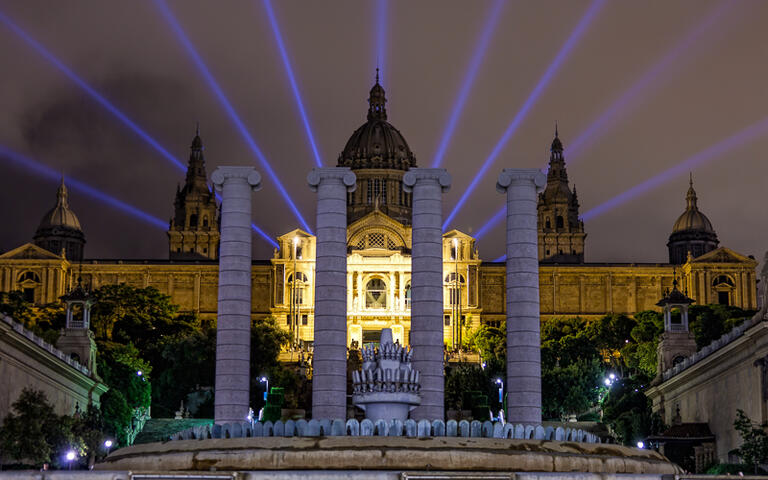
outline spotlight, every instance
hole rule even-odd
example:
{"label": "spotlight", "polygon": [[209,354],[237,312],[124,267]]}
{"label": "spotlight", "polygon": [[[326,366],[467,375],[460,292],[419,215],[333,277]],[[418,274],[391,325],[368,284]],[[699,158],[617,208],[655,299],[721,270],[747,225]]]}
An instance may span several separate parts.
{"label": "spotlight", "polygon": [[278,46],[285,70],[289,80],[304,126],[307,137],[314,156],[316,165],[322,168],[323,163],[320,156],[309,121],[288,56],[270,0],[263,0],[263,4],[266,10],[274,36]]}
{"label": "spotlight", "polygon": [[582,16],[579,22],[541,78],[513,119],[497,143],[476,174],[443,224],[442,228],[445,232],[447,227],[467,200],[482,178],[506,145],[555,74],[565,59],[582,35],[605,2],[605,0],[593,0],[589,8]]}
{"label": "spotlight", "polygon": [[616,376],[614,373],[610,373],[612,374],[609,374],[609,377],[611,381],[615,380]]}
{"label": "spotlight", "polygon": [[296,217],[307,232],[312,233],[311,229],[276,174],[271,165],[245,126],[235,109],[226,96],[218,83],[176,19],[164,0],[155,0],[155,4],[177,37],[184,47],[219,102],[252,152],[259,161]]}
{"label": "spotlight", "polygon": [[724,154],[735,148],[741,147],[762,135],[768,133],[768,116],[763,119],[699,152],[670,168],[643,182],[631,188],[586,212],[583,216],[584,221],[594,218],[621,205],[650,190],[682,174],[690,171],[697,166]]}
{"label": "spotlight", "polygon": [[433,160],[432,168],[438,168],[441,164],[451,138],[458,122],[459,116],[463,108],[474,80],[497,24],[501,15],[501,11],[505,3],[503,0],[496,0],[493,5],[485,22],[481,31],[481,35],[469,65],[456,101],[441,139]]}
{"label": "spotlight", "polygon": [[604,378],[604,383],[606,386],[610,386],[611,384],[611,380],[607,378],[605,380]]}

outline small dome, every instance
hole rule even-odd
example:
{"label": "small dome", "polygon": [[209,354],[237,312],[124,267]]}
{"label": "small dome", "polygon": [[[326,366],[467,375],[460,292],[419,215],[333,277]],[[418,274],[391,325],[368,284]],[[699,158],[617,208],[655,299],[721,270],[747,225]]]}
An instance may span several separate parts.
{"label": "small dome", "polygon": [[704,214],[697,210],[686,210],[676,221],[673,228],[673,233],[685,231],[698,231],[715,233],[713,227],[709,219]]}
{"label": "small dome", "polygon": [[77,217],[69,207],[68,202],[68,192],[63,179],[57,191],[57,203],[55,207],[45,214],[38,228],[38,232],[58,227],[61,228],[67,228],[75,230],[81,230],[81,226]]}
{"label": "small dome", "polygon": [[339,157],[338,162],[338,167],[349,167],[353,169],[389,169],[406,170],[416,166],[416,160],[406,141],[402,135],[394,126],[387,122],[386,103],[385,91],[379,83],[378,78],[370,92],[367,122],[360,127],[353,133]]}
{"label": "small dome", "polygon": [[678,218],[673,227],[672,233],[687,231],[693,231],[711,233],[715,233],[714,229],[709,219],[702,212],[698,210],[697,203],[697,197],[691,180],[690,186],[686,196],[687,204],[685,212]]}

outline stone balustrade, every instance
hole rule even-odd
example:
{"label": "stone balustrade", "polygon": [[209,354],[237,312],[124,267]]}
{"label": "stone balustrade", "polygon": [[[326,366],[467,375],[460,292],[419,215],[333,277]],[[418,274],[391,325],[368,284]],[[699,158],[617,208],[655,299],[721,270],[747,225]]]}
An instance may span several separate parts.
{"label": "stone balustrade", "polygon": [[702,360],[743,335],[745,331],[764,320],[758,316],[746,320],[742,323],[698,351],[673,367],[666,370],[662,375],[663,381],[666,381]]}
{"label": "stone balustrade", "polygon": [[333,420],[325,419],[301,420],[294,420],[258,423],[243,422],[196,426],[173,435],[170,440],[180,440],[263,437],[319,437],[340,436],[369,437],[378,436],[419,438],[438,437],[486,438],[505,439],[555,441],[588,443],[601,443],[599,437],[592,433],[579,429],[536,425],[538,426],[485,421],[471,421],[413,420],[379,420],[375,422],[368,419],[360,421],[351,418],[345,422],[340,419]]}

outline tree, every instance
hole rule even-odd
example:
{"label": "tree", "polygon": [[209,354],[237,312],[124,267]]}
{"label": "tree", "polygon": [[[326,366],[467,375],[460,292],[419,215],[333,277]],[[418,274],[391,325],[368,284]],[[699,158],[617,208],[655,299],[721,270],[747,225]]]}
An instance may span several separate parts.
{"label": "tree", "polygon": [[578,415],[587,411],[598,402],[599,389],[605,369],[597,358],[577,360],[564,366],[557,365],[550,368],[542,369],[542,413],[544,418],[559,419],[572,414]]}
{"label": "tree", "polygon": [[689,318],[690,330],[694,333],[698,349],[700,349],[717,339],[745,320],[753,315],[754,311],[746,311],[737,307],[722,305],[692,305],[689,310]]}
{"label": "tree", "polygon": [[737,415],[734,426],[741,436],[743,441],[742,445],[738,449],[738,454],[744,463],[754,470],[755,475],[758,473],[758,465],[768,462],[768,433],[765,432],[768,427],[768,422],[759,425],[755,423],[747,416],[743,410],[739,409]]}
{"label": "tree", "polygon": [[283,346],[287,345],[290,340],[290,334],[278,326],[275,318],[270,315],[262,319],[254,319],[251,324],[251,359],[250,366],[251,370],[250,401],[251,405],[263,405],[263,388],[260,384],[260,377],[265,376],[272,379],[271,386],[279,386],[284,387],[284,394],[288,397],[292,395],[297,395],[297,391],[291,391],[290,387],[297,388],[296,382],[292,381],[290,385],[279,385],[275,380],[281,377],[286,378],[285,368],[278,361],[278,356]]}
{"label": "tree", "polygon": [[644,392],[650,379],[638,375],[630,378],[621,378],[612,384],[603,404],[603,421],[611,427],[617,437],[618,441],[626,445],[634,445],[637,441],[650,435],[659,433],[664,429],[660,417],[656,414],[652,414],[650,400],[646,397]]}
{"label": "tree", "polygon": [[215,372],[216,332],[215,328],[208,327],[185,334],[179,334],[168,337],[158,344],[160,351],[159,358],[153,361],[152,401],[153,414],[163,417],[172,417],[182,401],[186,402],[188,393],[195,391],[198,386],[213,386]]}
{"label": "tree", "polygon": [[31,461],[36,467],[60,458],[58,453],[66,449],[75,449],[80,454],[84,453],[84,446],[81,441],[73,436],[71,429],[72,421],[71,417],[63,416],[58,416],[42,391],[30,389],[24,389],[12,406],[14,411],[7,415],[0,430],[0,448],[5,454],[17,461]]}
{"label": "tree", "polygon": [[113,438],[117,446],[127,446],[128,442],[127,437],[127,432],[131,425],[133,411],[129,406],[125,398],[121,392],[114,388],[110,388],[107,392],[102,395],[100,399],[101,405],[101,412],[104,429],[104,434],[108,437]]}

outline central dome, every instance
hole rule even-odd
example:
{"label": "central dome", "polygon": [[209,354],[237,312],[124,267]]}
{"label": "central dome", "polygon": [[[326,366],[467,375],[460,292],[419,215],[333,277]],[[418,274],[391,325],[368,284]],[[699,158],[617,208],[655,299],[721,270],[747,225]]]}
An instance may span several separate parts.
{"label": "central dome", "polygon": [[377,74],[376,82],[370,91],[367,121],[353,133],[339,156],[337,167],[348,167],[354,170],[365,169],[392,169],[404,171],[416,166],[416,160],[406,141],[402,135],[394,126],[387,122],[385,91],[379,83]]}

